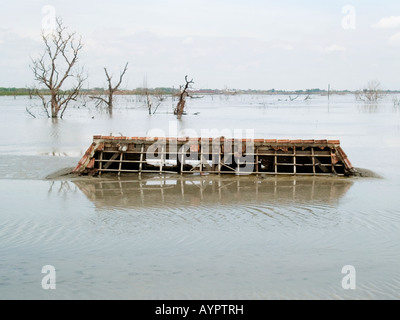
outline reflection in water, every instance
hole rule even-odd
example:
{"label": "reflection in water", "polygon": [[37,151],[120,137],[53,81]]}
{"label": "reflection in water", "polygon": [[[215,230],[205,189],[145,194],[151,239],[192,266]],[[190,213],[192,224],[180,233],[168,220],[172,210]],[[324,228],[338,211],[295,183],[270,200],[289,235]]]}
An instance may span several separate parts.
{"label": "reflection in water", "polygon": [[60,193],[66,194],[72,192],[74,192],[76,188],[73,189],[69,181],[60,181],[59,185],[58,183],[57,185],[56,181],[51,181],[50,184],[48,192],[49,194],[54,193],[62,194]]}
{"label": "reflection in water", "polygon": [[360,113],[378,113],[379,109],[379,107],[377,103],[365,103],[359,106]]}
{"label": "reflection in water", "polygon": [[60,132],[59,119],[57,118],[51,118],[51,123],[49,133],[50,137],[54,138],[54,142],[58,142],[59,136],[60,136]]}
{"label": "reflection in water", "polygon": [[150,176],[141,178],[137,178],[91,179],[73,181],[77,186],[98,209],[116,208],[159,207],[166,204],[176,206],[194,206],[220,204],[225,205],[236,204],[244,204],[252,202],[261,202],[282,204],[293,202],[299,203],[316,202],[333,205],[346,193],[353,184],[352,180],[346,178],[304,177],[275,177],[259,178],[255,177],[197,176],[172,176]]}

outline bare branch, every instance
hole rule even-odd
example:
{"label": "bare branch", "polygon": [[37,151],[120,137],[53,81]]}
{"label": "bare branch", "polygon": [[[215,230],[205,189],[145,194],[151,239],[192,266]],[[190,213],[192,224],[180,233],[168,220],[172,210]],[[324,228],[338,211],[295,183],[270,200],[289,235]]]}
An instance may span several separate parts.
{"label": "bare branch", "polygon": [[26,108],[26,111],[28,114],[34,118],[36,118],[36,117],[30,110],[30,108],[29,110],[27,106]]}
{"label": "bare branch", "polygon": [[161,102],[159,103],[158,104],[154,110],[153,114],[155,114],[158,108],[161,104]]}
{"label": "bare branch", "polygon": [[42,102],[43,109],[44,109],[46,113],[48,118],[50,118],[50,115],[48,109],[48,105],[49,103],[39,91],[40,90],[36,90],[36,95],[39,96]]}
{"label": "bare branch", "polygon": [[107,106],[108,102],[108,101],[103,98],[99,96],[89,96],[90,99],[99,100],[99,101],[96,105],[97,108],[101,103],[105,103]]}
{"label": "bare branch", "polygon": [[78,81],[74,88],[67,93],[66,97],[61,100],[60,105],[61,113],[60,118],[62,118],[66,109],[68,105],[71,101],[76,101],[76,99],[79,94],[82,87],[83,83],[87,78],[82,76],[82,74],[79,74],[77,77]]}
{"label": "bare branch", "polygon": [[123,77],[125,74],[127,70],[128,65],[128,61],[125,66],[123,71],[121,72],[120,76],[119,81],[115,87],[113,89],[113,91],[119,90],[118,89],[122,82]]}

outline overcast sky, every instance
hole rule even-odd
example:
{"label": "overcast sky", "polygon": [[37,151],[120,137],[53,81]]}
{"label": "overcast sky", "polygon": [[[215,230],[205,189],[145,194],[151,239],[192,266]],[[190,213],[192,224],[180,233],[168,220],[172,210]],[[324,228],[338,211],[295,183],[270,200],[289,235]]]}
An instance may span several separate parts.
{"label": "overcast sky", "polygon": [[41,31],[52,11],[61,18],[68,29],[81,35],[85,46],[80,58],[80,64],[87,70],[89,77],[85,87],[105,86],[104,66],[117,75],[127,61],[129,66],[123,86],[128,89],[141,86],[146,76],[149,87],[177,87],[184,82],[185,74],[194,79],[196,88],[277,89],[290,90],[294,89],[327,88],[329,83],[333,89],[360,89],[370,80],[379,80],[385,89],[400,89],[400,0],[371,1],[367,0],[283,1],[239,0],[195,1],[189,0],[103,1],[81,1],[0,0],[0,87],[19,87],[32,86],[35,80],[29,67],[30,58],[44,51],[40,36]]}

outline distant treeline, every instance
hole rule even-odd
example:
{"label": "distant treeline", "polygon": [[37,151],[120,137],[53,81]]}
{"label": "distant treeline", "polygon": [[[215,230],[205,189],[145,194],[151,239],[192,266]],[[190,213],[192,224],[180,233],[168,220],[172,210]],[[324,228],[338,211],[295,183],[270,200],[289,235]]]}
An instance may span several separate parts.
{"label": "distant treeline", "polygon": [[[144,88],[136,88],[138,89],[126,90],[120,90],[115,94],[146,94],[155,95],[159,94],[160,95],[170,95],[179,93],[179,89],[169,88],[154,88],[150,89]],[[31,95],[35,95],[38,89],[30,88],[13,88],[15,87],[10,88],[0,87],[0,96],[10,96]],[[81,94],[86,94],[90,95],[106,93],[106,89],[102,88],[94,88],[90,89],[80,89]],[[45,95],[50,93],[50,91],[46,89],[39,89],[40,93]],[[64,92],[60,92],[61,94]]]}
{"label": "distant treeline", "polygon": [[17,95],[28,95],[30,94],[30,90],[26,88],[6,88],[0,87],[0,95],[4,96],[8,96],[8,95],[12,96]]}
{"label": "distant treeline", "polygon": [[[278,95],[293,94],[328,94],[328,90],[316,89],[295,90],[291,91],[270,89],[268,90],[254,90],[250,89],[246,90],[236,89],[227,89],[223,90],[219,89],[198,89],[189,91],[192,94],[274,94]],[[139,88],[128,90],[121,90],[115,94],[130,95],[174,95],[179,94],[180,90],[176,88],[161,87],[157,88]],[[31,88],[10,88],[0,87],[0,96],[23,96],[27,95],[31,96],[36,94],[37,89]],[[80,94],[93,95],[101,95],[103,92],[106,93],[106,89],[102,88],[93,88],[91,89],[82,89]],[[355,93],[358,91],[344,90],[331,90],[330,94],[344,94]],[[382,93],[400,93],[400,90],[383,90]],[[39,89],[40,93],[45,95],[50,93],[45,89]]]}

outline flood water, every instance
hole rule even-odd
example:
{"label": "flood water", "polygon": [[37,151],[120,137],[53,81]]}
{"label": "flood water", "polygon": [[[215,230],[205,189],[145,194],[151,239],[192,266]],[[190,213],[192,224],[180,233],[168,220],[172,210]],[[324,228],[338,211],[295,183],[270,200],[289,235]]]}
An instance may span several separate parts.
{"label": "flood water", "polygon": [[[68,109],[63,120],[53,121],[44,117],[39,108],[31,108],[34,118],[24,111],[39,102],[25,97],[0,97],[0,181],[1,199],[0,222],[0,299],[385,299],[400,299],[400,108],[393,105],[391,95],[375,105],[356,101],[353,95],[313,96],[311,100],[304,101],[304,96],[290,102],[286,96],[270,95],[219,95],[187,100],[187,113],[180,122],[171,113],[176,102],[167,97],[153,115],[149,115],[145,104],[136,97],[119,97],[112,117],[83,102]],[[92,141],[93,135],[184,136],[252,135],[256,138],[275,139],[340,139],[342,147],[355,167],[373,171],[378,177],[337,178],[333,177],[213,176],[142,175],[91,177],[58,176],[53,173],[75,166]],[[54,266],[56,290],[42,289],[42,268],[46,265]],[[354,265],[356,289],[345,290],[342,285],[342,267]]]}

